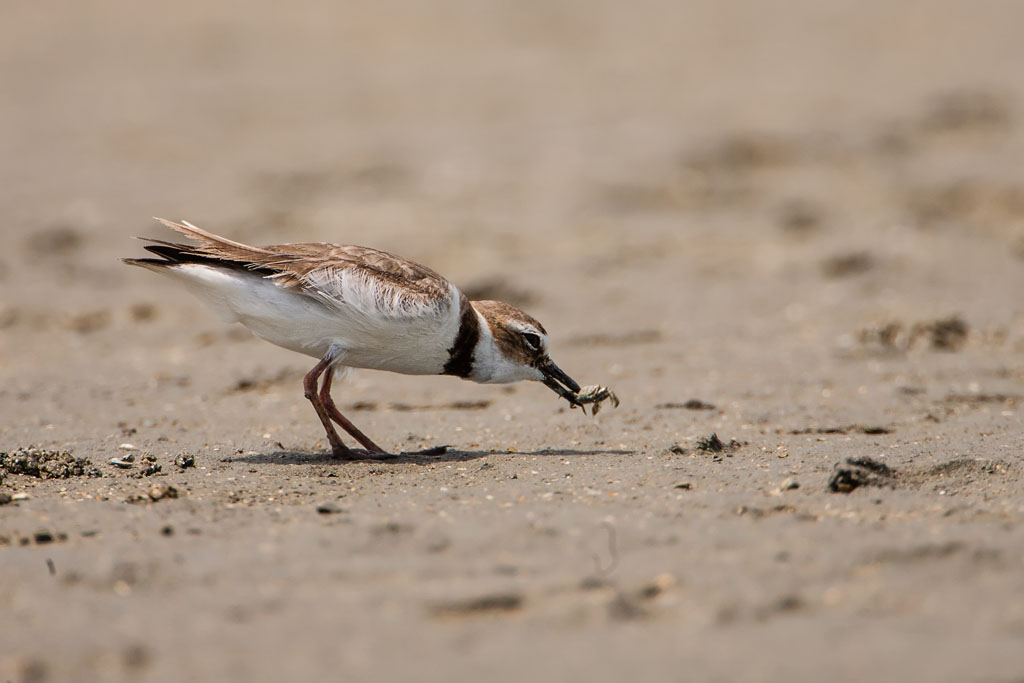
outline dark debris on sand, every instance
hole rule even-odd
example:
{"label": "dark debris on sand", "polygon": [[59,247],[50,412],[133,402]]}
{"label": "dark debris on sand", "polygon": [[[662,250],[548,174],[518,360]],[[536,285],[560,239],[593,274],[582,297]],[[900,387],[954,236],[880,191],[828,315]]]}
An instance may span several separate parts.
{"label": "dark debris on sand", "polygon": [[132,473],[129,476],[133,478],[140,478],[152,476],[161,472],[163,467],[157,462],[156,456],[146,455],[141,458],[139,470]]}
{"label": "dark debris on sand", "polygon": [[195,467],[195,456],[192,454],[184,451],[175,458],[174,462],[177,467],[183,470],[188,468]]}
{"label": "dark debris on sand", "polygon": [[678,443],[674,444],[668,448],[669,452],[676,454],[683,455],[711,454],[716,461],[721,460],[723,455],[731,457],[733,453],[746,444],[746,442],[742,442],[732,439],[727,442],[722,441],[715,432],[709,435],[698,439],[693,450],[690,450]]}
{"label": "dark debris on sand", "polygon": [[43,479],[61,479],[79,476],[100,477],[102,473],[86,458],[75,458],[67,451],[56,451],[28,446],[12,452],[0,452],[0,471],[9,474],[31,476]]}
{"label": "dark debris on sand", "polygon": [[724,442],[718,437],[717,433],[713,433],[705,437],[698,439],[696,446],[698,450],[713,453],[719,453],[737,450],[742,444],[738,441],[732,438],[728,443]]}
{"label": "dark debris on sand", "polygon": [[828,488],[832,493],[848,493],[861,486],[888,487],[894,486],[897,475],[896,471],[887,465],[869,457],[858,457],[856,458],[846,458],[846,466],[838,466],[829,481]]}
{"label": "dark debris on sand", "polygon": [[463,600],[455,600],[443,602],[432,606],[431,610],[435,616],[446,617],[473,616],[490,614],[515,612],[521,609],[525,601],[523,596],[517,593],[494,593]]}
{"label": "dark debris on sand", "polygon": [[882,350],[905,352],[915,347],[923,345],[933,350],[952,352],[958,351],[965,347],[969,340],[970,326],[962,317],[955,315],[943,318],[907,324],[897,321],[888,323],[878,327],[861,330],[857,335],[862,344]]}
{"label": "dark debris on sand", "polygon": [[715,410],[717,406],[699,399],[690,399],[684,402],[667,402],[656,404],[655,409],[663,410],[678,409],[692,410],[696,411],[707,410]]}

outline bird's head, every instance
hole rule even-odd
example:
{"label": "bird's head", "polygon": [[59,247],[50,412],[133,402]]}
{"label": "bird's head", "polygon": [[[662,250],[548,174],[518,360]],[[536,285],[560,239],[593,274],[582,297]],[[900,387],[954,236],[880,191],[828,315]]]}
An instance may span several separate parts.
{"label": "bird's head", "polygon": [[472,380],[484,383],[506,383],[524,380],[540,381],[560,395],[573,394],[579,391],[580,386],[553,362],[548,352],[548,336],[544,328],[538,321],[519,309],[497,301],[472,301],[471,305],[483,319],[486,324],[481,332],[475,355]]}

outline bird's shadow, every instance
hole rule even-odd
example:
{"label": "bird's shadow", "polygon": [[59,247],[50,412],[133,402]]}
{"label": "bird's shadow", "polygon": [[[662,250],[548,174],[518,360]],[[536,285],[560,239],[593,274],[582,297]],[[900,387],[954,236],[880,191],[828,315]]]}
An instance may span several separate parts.
{"label": "bird's shadow", "polygon": [[389,455],[383,458],[374,456],[360,457],[362,451],[355,451],[356,457],[352,459],[336,458],[329,453],[313,453],[298,451],[277,451],[233,456],[220,459],[225,463],[237,462],[255,464],[299,465],[322,464],[363,463],[385,466],[396,464],[414,464],[423,465],[452,462],[465,462],[493,455],[556,456],[563,457],[597,455],[634,455],[635,451],[623,449],[556,449],[550,448],[527,451],[505,450],[487,450],[465,451],[448,448],[443,453],[427,454],[419,452],[403,452]]}

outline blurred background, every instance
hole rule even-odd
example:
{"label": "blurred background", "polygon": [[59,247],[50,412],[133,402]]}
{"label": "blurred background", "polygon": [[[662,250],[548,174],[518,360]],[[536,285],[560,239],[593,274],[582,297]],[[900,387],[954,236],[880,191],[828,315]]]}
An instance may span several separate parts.
{"label": "blurred background", "polygon": [[[1018,30],[1024,9],[1013,0],[862,2],[550,2],[295,2],[186,2],[159,4],[111,0],[47,3],[10,0],[1,7],[0,203],[8,246],[3,268],[18,273],[25,259],[61,257],[62,234],[86,252],[95,278],[139,282],[103,261],[132,247],[122,237],[156,229],[148,216],[182,217],[244,240],[328,239],[401,249],[411,238],[419,257],[460,278],[494,267],[527,269],[532,278],[556,263],[644,257],[694,233],[696,250],[678,242],[680,265],[707,264],[704,246],[733,262],[737,247],[761,246],[785,232],[853,235],[903,224],[926,229],[950,222],[989,238],[1018,238],[1024,201],[1018,183],[1023,141],[1016,131],[1024,49]],[[710,231],[723,240],[710,245],[699,238]]]}
{"label": "blurred background", "polygon": [[[685,671],[705,680],[820,680],[822,670],[852,680],[1008,680],[1020,671],[1022,525],[1019,404],[1024,400],[1024,6],[1020,0],[544,0],[212,1],[2,0],[0,25],[0,452],[34,444],[92,459],[105,476],[51,482],[10,475],[4,485],[28,497],[0,517],[1,543],[37,543],[1,551],[0,610],[12,609],[0,641],[0,672],[13,680],[133,678],[282,680],[336,677],[340,660],[357,681],[390,670],[396,679],[443,680],[456,652],[472,659],[476,680],[562,679],[667,681]],[[118,261],[144,252],[133,236],[175,238],[149,217],[184,219],[234,239],[258,244],[318,240],[378,246],[432,266],[477,298],[502,298],[535,314],[551,332],[556,362],[581,382],[612,385],[624,403],[592,420],[567,411],[541,386],[494,387],[366,372],[334,390],[340,407],[387,449],[452,444],[448,459],[381,466],[325,460],[322,432],[298,385],[311,362],[223,324],[168,281]],[[902,473],[897,488],[834,494],[825,486],[836,463],[865,455],[885,457]],[[129,506],[148,483],[108,464],[125,444],[159,460],[181,499]],[[610,583],[585,581],[608,551],[609,518],[616,522],[623,559]],[[739,451],[712,455],[693,449],[714,431]],[[194,470],[172,465],[180,453],[194,453]],[[444,598],[461,617],[430,610]],[[40,527],[60,542],[38,546]],[[687,651],[679,667],[664,655]]]}
{"label": "blurred background", "polygon": [[[211,381],[229,382],[252,367],[294,360],[284,384],[300,371],[303,360],[260,345],[247,345],[243,360],[232,349],[247,336],[225,328],[163,280],[117,263],[141,250],[130,236],[170,237],[150,216],[185,219],[224,235],[255,244],[319,240],[377,246],[428,264],[478,298],[503,298],[539,316],[580,373],[652,402],[672,400],[677,382],[710,394],[769,396],[781,391],[814,407],[835,377],[836,354],[909,349],[937,320],[1011,350],[1024,346],[1019,295],[1024,254],[1024,139],[1021,128],[1024,5],[1013,1],[789,2],[402,2],[232,2],[156,4],[114,0],[44,3],[11,0],[0,7],[0,206],[6,247],[0,255],[0,361],[17,396],[66,376],[69,365],[94,370],[87,382],[111,382],[106,391],[136,391],[117,379],[213,362]],[[77,411],[79,403],[56,396],[27,414]],[[370,391],[396,379],[369,372],[356,389]],[[847,381],[857,389],[861,369],[852,364]]]}
{"label": "blurred background", "polygon": [[[111,0],[46,3],[11,0],[0,6],[0,207],[6,246],[0,257],[0,324],[6,331],[104,333],[84,341],[83,358],[123,347],[122,332],[153,346],[166,342],[164,325],[193,324],[196,304],[154,278],[118,265],[117,257],[140,253],[130,235],[169,237],[149,216],[185,219],[239,240],[257,243],[316,240],[373,245],[427,263],[476,296],[509,299],[542,317],[558,338],[666,342],[655,352],[672,363],[651,370],[710,386],[722,380],[718,371],[683,373],[682,363],[715,365],[728,338],[755,369],[766,360],[807,363],[826,345],[847,344],[862,328],[902,317],[967,315],[972,328],[1013,336],[1024,252],[1024,136],[1020,135],[1024,6],[1011,0],[715,2],[377,2],[186,2],[158,4]],[[45,341],[9,345],[0,361],[31,360]],[[605,349],[586,366],[630,372]],[[746,341],[770,337],[779,343],[761,355]],[[660,389],[650,382],[635,389],[657,400]],[[159,319],[147,336],[138,323]]]}

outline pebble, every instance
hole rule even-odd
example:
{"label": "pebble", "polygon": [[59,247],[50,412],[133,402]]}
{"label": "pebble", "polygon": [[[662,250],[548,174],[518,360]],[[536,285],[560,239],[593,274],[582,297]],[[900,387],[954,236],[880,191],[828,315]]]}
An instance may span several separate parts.
{"label": "pebble", "polygon": [[195,459],[193,455],[189,453],[180,453],[175,459],[175,465],[182,469],[190,468],[195,466]]}
{"label": "pebble", "polygon": [[159,473],[162,469],[160,465],[147,458],[145,465],[136,473],[133,476],[137,478],[146,477]]}
{"label": "pebble", "polygon": [[4,492],[0,494],[0,505],[5,505],[10,503],[13,501],[13,497],[9,494]]}
{"label": "pebble", "polygon": [[319,504],[316,508],[316,511],[321,514],[327,515],[330,514],[337,514],[342,512],[342,510],[336,503],[329,502]]}
{"label": "pebble", "polygon": [[148,496],[155,502],[165,498],[178,498],[178,491],[172,486],[165,484],[155,484],[149,488]]}
{"label": "pebble", "polygon": [[780,485],[780,489],[784,491],[789,490],[798,489],[800,485],[795,477],[789,477],[782,481]]}
{"label": "pebble", "polygon": [[147,490],[146,494],[133,494],[126,498],[125,502],[133,504],[143,504],[152,502],[156,502],[163,499],[178,498],[178,493],[177,489],[166,484],[154,484]]}
{"label": "pebble", "polygon": [[116,458],[112,458],[109,462],[110,464],[122,469],[127,469],[133,466],[132,462],[122,459]]}
{"label": "pebble", "polygon": [[29,494],[23,492],[19,492],[11,495],[11,501],[18,501],[29,500],[30,498]]}

